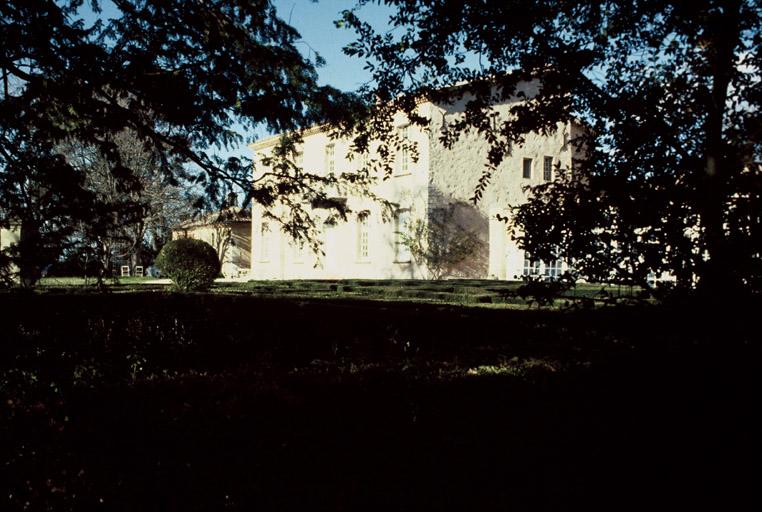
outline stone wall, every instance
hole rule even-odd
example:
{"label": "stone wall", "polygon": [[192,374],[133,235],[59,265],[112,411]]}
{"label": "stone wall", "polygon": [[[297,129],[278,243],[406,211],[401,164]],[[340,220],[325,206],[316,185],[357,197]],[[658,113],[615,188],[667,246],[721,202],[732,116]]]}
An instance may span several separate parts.
{"label": "stone wall", "polygon": [[[489,145],[485,138],[476,132],[463,133],[451,148],[446,148],[439,140],[443,127],[462,116],[467,102],[471,98],[467,96],[451,105],[437,105],[431,117],[430,160],[430,208],[441,208],[454,203],[471,204],[471,211],[464,210],[464,221],[477,231],[479,236],[488,246],[489,250],[476,256],[484,260],[477,267],[486,269],[484,274],[475,277],[510,279],[517,279],[523,271],[524,254],[508,235],[505,222],[499,221],[496,216],[510,217],[510,208],[526,201],[527,195],[525,187],[544,183],[543,168],[545,157],[553,157],[553,177],[558,166],[567,167],[571,164],[572,147],[569,143],[572,134],[570,125],[559,124],[556,132],[548,136],[529,134],[522,145],[510,148],[509,154],[492,174],[490,182],[479,201],[474,205],[472,199],[480,178],[486,168]],[[507,102],[496,105],[494,109],[501,117],[506,115],[511,103]],[[523,159],[531,159],[531,178],[523,178]],[[525,91],[530,96],[532,84],[526,84]]]}

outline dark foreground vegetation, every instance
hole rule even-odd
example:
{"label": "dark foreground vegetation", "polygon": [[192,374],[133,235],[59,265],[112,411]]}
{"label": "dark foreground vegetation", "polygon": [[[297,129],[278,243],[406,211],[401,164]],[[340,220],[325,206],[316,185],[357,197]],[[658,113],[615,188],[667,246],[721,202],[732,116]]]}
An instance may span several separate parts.
{"label": "dark foreground vegetation", "polygon": [[95,294],[50,292],[43,294],[9,293],[0,295],[3,334],[0,350],[0,510],[635,510],[754,509],[759,477],[760,446],[757,413],[762,378],[755,304],[730,308],[653,305],[571,310],[518,310],[339,299],[283,299],[221,294],[184,295],[156,292]]}

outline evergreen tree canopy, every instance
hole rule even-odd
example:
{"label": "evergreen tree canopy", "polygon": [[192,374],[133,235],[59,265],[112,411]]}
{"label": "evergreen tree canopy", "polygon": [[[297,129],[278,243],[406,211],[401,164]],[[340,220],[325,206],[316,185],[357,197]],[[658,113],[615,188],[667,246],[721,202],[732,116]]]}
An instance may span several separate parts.
{"label": "evergreen tree canopy", "polygon": [[[191,163],[199,171],[192,182],[206,188],[212,199],[224,196],[231,183],[242,187],[248,194],[264,204],[296,187],[309,188],[309,179],[282,173],[252,190],[250,162],[234,158],[222,161],[205,152],[241,142],[241,136],[231,128],[263,126],[275,132],[294,131],[315,124],[340,121],[354,99],[328,86],[318,86],[315,64],[321,64],[304,59],[296,45],[300,35],[277,16],[270,0],[111,0],[108,16],[83,16],[88,7],[98,13],[102,6],[94,0],[83,6],[83,0],[8,0],[0,3],[0,224],[22,224],[22,240],[18,247],[24,281],[32,282],[39,276],[39,266],[50,256],[42,257],[41,247],[53,252],[79,219],[113,217],[85,185],[86,177],[82,169],[72,167],[59,147],[72,142],[96,149],[110,162],[112,172],[126,190],[140,185],[121,156],[114,138],[127,129],[159,161],[161,171],[172,181],[179,167]],[[44,261],[33,261],[33,252]]]}

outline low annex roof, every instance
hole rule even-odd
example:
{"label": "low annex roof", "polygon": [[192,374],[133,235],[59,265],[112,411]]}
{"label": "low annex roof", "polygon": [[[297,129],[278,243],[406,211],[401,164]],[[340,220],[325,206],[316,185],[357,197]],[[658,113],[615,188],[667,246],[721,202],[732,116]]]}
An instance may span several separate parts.
{"label": "low annex roof", "polygon": [[187,229],[206,226],[219,223],[227,224],[238,223],[247,223],[251,222],[251,212],[249,209],[234,207],[217,212],[211,212],[194,219],[190,219],[173,226],[173,230]]}

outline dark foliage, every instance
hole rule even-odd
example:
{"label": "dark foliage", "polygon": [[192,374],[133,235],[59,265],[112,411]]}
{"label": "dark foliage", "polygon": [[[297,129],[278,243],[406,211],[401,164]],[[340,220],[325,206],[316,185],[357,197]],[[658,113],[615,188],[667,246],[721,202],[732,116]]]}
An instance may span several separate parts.
{"label": "dark foliage", "polygon": [[211,245],[204,241],[188,238],[181,238],[167,242],[160,251],[155,263],[165,277],[170,278],[177,289],[184,291],[201,291],[209,289],[220,272],[220,263],[217,252]]}
{"label": "dark foliage", "polygon": [[550,281],[546,280],[540,276],[524,276],[522,285],[516,290],[516,294],[524,299],[531,298],[531,303],[535,303],[539,306],[553,304],[554,301],[574,287],[575,283],[575,279],[573,275],[565,274],[559,279]]}
{"label": "dark foliage", "polygon": [[66,277],[70,276],[85,277],[96,277],[100,275],[102,271],[102,266],[97,254],[91,248],[81,245],[76,245],[63,253],[61,258],[46,269],[45,275],[49,277]]}
{"label": "dark foliage", "polygon": [[[237,124],[243,128],[264,127],[279,132],[339,120],[357,103],[339,91],[317,83],[316,63],[305,59],[297,49],[298,33],[278,17],[270,0],[117,0],[106,3],[107,11],[98,21],[86,21],[82,0],[13,0],[0,3],[0,224],[21,223],[22,239],[15,254],[25,284],[32,284],[39,278],[42,266],[53,261],[76,227],[87,225],[92,239],[108,233],[143,205],[106,202],[86,186],[86,172],[68,161],[64,147],[72,142],[95,151],[107,162],[118,189],[127,197],[141,186],[137,171],[120,152],[115,138],[126,131],[134,134],[134,144],[150,156],[163,180],[172,185],[180,181],[179,168],[191,169],[190,184],[204,189],[213,205],[233,187],[242,187],[248,199],[269,203],[290,186],[310,190],[310,178],[273,173],[268,180],[251,189],[251,162],[239,159],[219,160],[211,152],[244,141],[231,127]],[[86,4],[98,13],[102,2],[92,0]]]}
{"label": "dark foliage", "polygon": [[[364,89],[369,98],[378,98],[372,122],[365,123],[363,142],[387,129],[394,111],[405,110],[414,122],[425,125],[427,120],[416,115],[418,98],[444,102],[466,99],[466,114],[448,125],[440,137],[447,146],[466,131],[479,132],[489,143],[482,178],[475,184],[474,201],[478,201],[496,172],[510,172],[498,166],[531,133],[553,133],[561,123],[573,123],[583,129],[568,142],[581,152],[571,168],[557,168],[557,180],[533,189],[526,204],[513,204],[512,228],[522,247],[543,260],[566,259],[588,280],[648,286],[649,275],[670,272],[680,288],[703,287],[709,294],[760,289],[762,233],[761,134],[762,8],[757,0],[643,1],[540,1],[386,0],[394,9],[390,30],[379,33],[362,20],[362,5],[370,2],[361,0],[357,9],[346,11],[339,24],[354,28],[359,39],[347,47],[347,53],[366,59],[375,80]],[[505,118],[493,118],[490,106],[505,100],[519,100]],[[526,94],[518,87],[531,81],[537,91]]]}
{"label": "dark foliage", "polygon": [[[754,408],[759,381],[759,346],[747,316],[752,306],[716,311],[692,308],[630,308],[572,312],[475,310],[466,308],[352,301],[302,301],[255,300],[248,297],[147,294],[0,294],[0,318],[6,335],[0,347],[0,504],[4,510],[252,510],[356,509],[369,510],[612,510],[641,510],[657,503],[665,508],[755,508],[759,421]],[[723,315],[729,321],[721,327],[711,315]]]}

